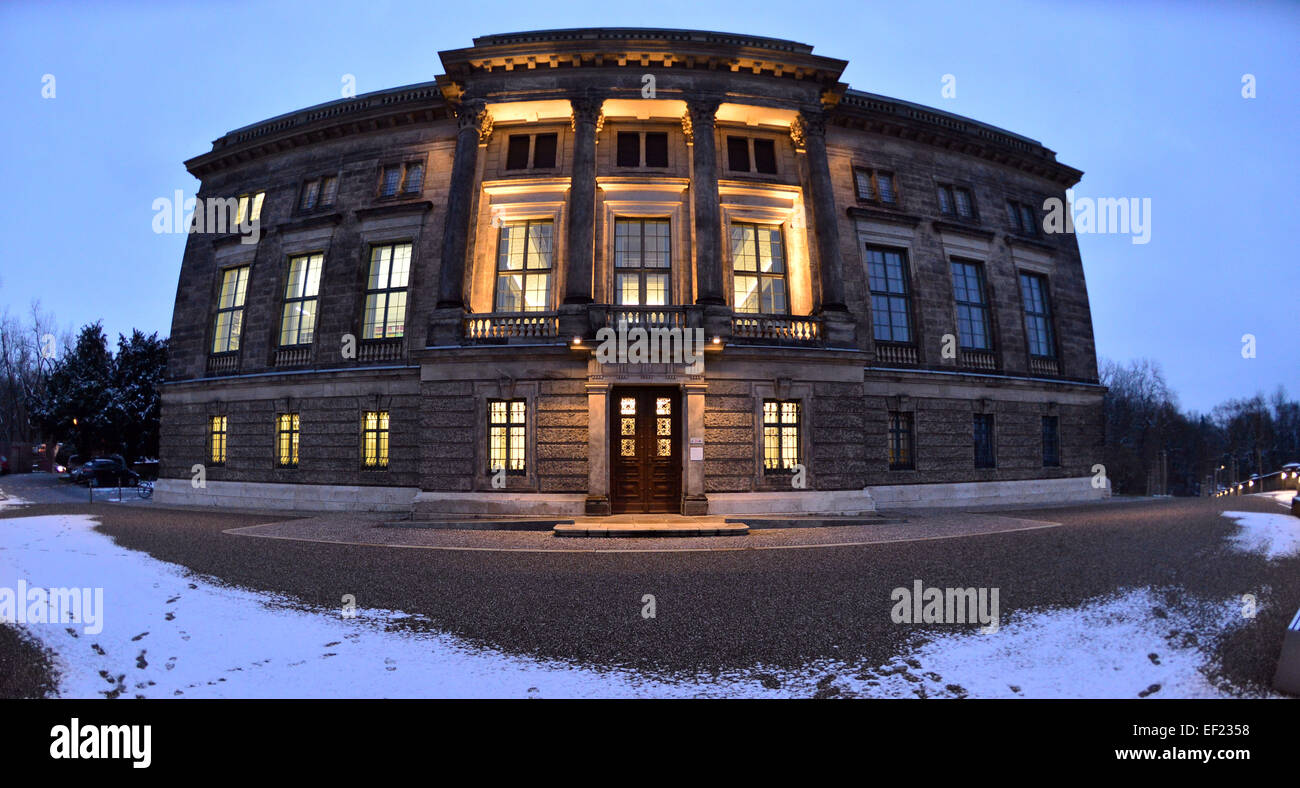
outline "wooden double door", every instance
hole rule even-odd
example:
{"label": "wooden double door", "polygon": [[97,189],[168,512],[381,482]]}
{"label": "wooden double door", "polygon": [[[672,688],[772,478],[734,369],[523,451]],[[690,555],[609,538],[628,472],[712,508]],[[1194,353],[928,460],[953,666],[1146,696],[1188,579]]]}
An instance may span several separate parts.
{"label": "wooden double door", "polygon": [[611,509],[613,513],[681,512],[682,459],[680,390],[672,388],[616,388],[612,390],[610,403]]}

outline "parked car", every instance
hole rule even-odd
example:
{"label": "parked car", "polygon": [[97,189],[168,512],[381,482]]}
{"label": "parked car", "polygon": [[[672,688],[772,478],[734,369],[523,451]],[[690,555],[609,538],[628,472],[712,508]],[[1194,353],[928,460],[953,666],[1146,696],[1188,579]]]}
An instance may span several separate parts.
{"label": "parked car", "polygon": [[135,486],[140,481],[140,475],[125,466],[116,459],[104,458],[96,458],[88,461],[78,467],[69,474],[70,481],[80,484],[89,484],[93,478],[95,486]]}

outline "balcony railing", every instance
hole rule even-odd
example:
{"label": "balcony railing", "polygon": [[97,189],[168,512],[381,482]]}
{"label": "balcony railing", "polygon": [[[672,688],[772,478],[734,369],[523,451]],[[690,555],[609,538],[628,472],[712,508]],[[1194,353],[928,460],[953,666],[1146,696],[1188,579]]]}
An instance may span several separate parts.
{"label": "balcony railing", "polygon": [[310,345],[305,346],[283,347],[276,349],[274,360],[275,367],[287,367],[304,365],[308,363],[310,359]]}
{"label": "balcony railing", "polygon": [[986,371],[993,371],[997,369],[996,357],[991,351],[961,349],[958,352],[958,362],[961,367]]}
{"label": "balcony railing", "polygon": [[465,318],[463,326],[464,340],[469,343],[503,343],[513,339],[535,339],[553,338],[558,335],[558,320],[556,312],[528,312],[526,313],[499,313]]}
{"label": "balcony railing", "polygon": [[209,355],[207,363],[207,373],[210,375],[227,375],[236,373],[238,369],[239,356],[238,352],[233,352],[213,355]]}
{"label": "balcony railing", "polygon": [[653,307],[610,307],[605,314],[604,326],[617,329],[621,326],[629,328],[639,327],[644,328],[687,328],[690,322],[687,308],[679,306],[657,306]]}
{"label": "balcony railing", "polygon": [[916,346],[911,345],[877,343],[876,350],[877,362],[881,364],[894,365],[915,365],[918,359]]}
{"label": "balcony railing", "polygon": [[760,316],[732,315],[732,339],[747,343],[768,344],[816,345],[822,342],[821,322],[817,318],[803,317]]}
{"label": "balcony railing", "polygon": [[401,360],[403,356],[403,341],[400,337],[395,339],[381,339],[363,340],[358,347],[358,361],[372,363],[392,362]]}
{"label": "balcony railing", "polygon": [[1030,356],[1029,361],[1030,372],[1035,375],[1056,376],[1060,374],[1058,361],[1054,358]]}

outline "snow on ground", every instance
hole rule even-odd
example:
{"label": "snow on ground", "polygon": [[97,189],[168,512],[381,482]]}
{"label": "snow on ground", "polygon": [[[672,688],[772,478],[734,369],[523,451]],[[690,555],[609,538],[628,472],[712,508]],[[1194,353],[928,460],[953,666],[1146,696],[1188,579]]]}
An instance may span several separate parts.
{"label": "snow on ground", "polygon": [[1017,616],[996,633],[985,635],[968,631],[942,635],[883,666],[839,677],[830,684],[847,693],[875,697],[1089,698],[1193,698],[1225,696],[1202,673],[1205,661],[1203,651],[1213,638],[1242,619],[1236,603],[1198,605],[1181,598],[1178,611],[1171,609],[1152,588],[1129,589],[1077,608],[1036,611]]}
{"label": "snow on ground", "polygon": [[1237,522],[1239,530],[1231,539],[1232,546],[1243,552],[1261,553],[1269,560],[1300,555],[1300,518],[1287,514],[1279,514],[1237,511],[1226,511],[1221,515]]}
{"label": "snow on ground", "polygon": [[1278,491],[1258,494],[1257,495],[1273,500],[1285,508],[1289,510],[1291,506],[1291,501],[1298,493],[1293,490]]}
{"label": "snow on ground", "polygon": [[29,505],[31,502],[21,498],[10,495],[6,495],[3,491],[0,491],[0,507],[23,505]]}
{"label": "snow on ground", "polygon": [[999,632],[984,636],[970,629],[943,633],[885,666],[865,667],[825,661],[787,672],[756,667],[723,675],[667,676],[513,656],[434,631],[401,612],[358,608],[356,619],[343,619],[338,610],[308,609],[274,595],[227,587],[142,553],[124,549],[93,529],[94,518],[77,514],[0,520],[0,589],[14,589],[21,578],[31,587],[103,587],[105,606],[103,632],[91,635],[75,624],[29,624],[26,629],[57,653],[62,697],[576,697],[809,696],[813,693],[889,697],[941,696],[1034,697],[1195,697],[1219,695],[1200,673],[1207,637],[1233,625],[1226,605],[1213,605],[1192,614],[1165,612],[1151,589],[1136,589],[1074,609],[1006,614]]}

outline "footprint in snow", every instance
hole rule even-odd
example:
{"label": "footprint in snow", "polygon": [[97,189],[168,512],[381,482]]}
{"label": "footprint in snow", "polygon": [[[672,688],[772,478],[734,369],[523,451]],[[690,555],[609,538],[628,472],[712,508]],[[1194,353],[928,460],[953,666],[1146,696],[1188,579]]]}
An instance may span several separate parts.
{"label": "footprint in snow", "polygon": [[147,631],[139,634],[133,637],[132,640],[133,642],[141,640],[150,633]]}
{"label": "footprint in snow", "polygon": [[97,643],[92,643],[91,646],[96,653],[101,656],[106,656],[105,650]]}

